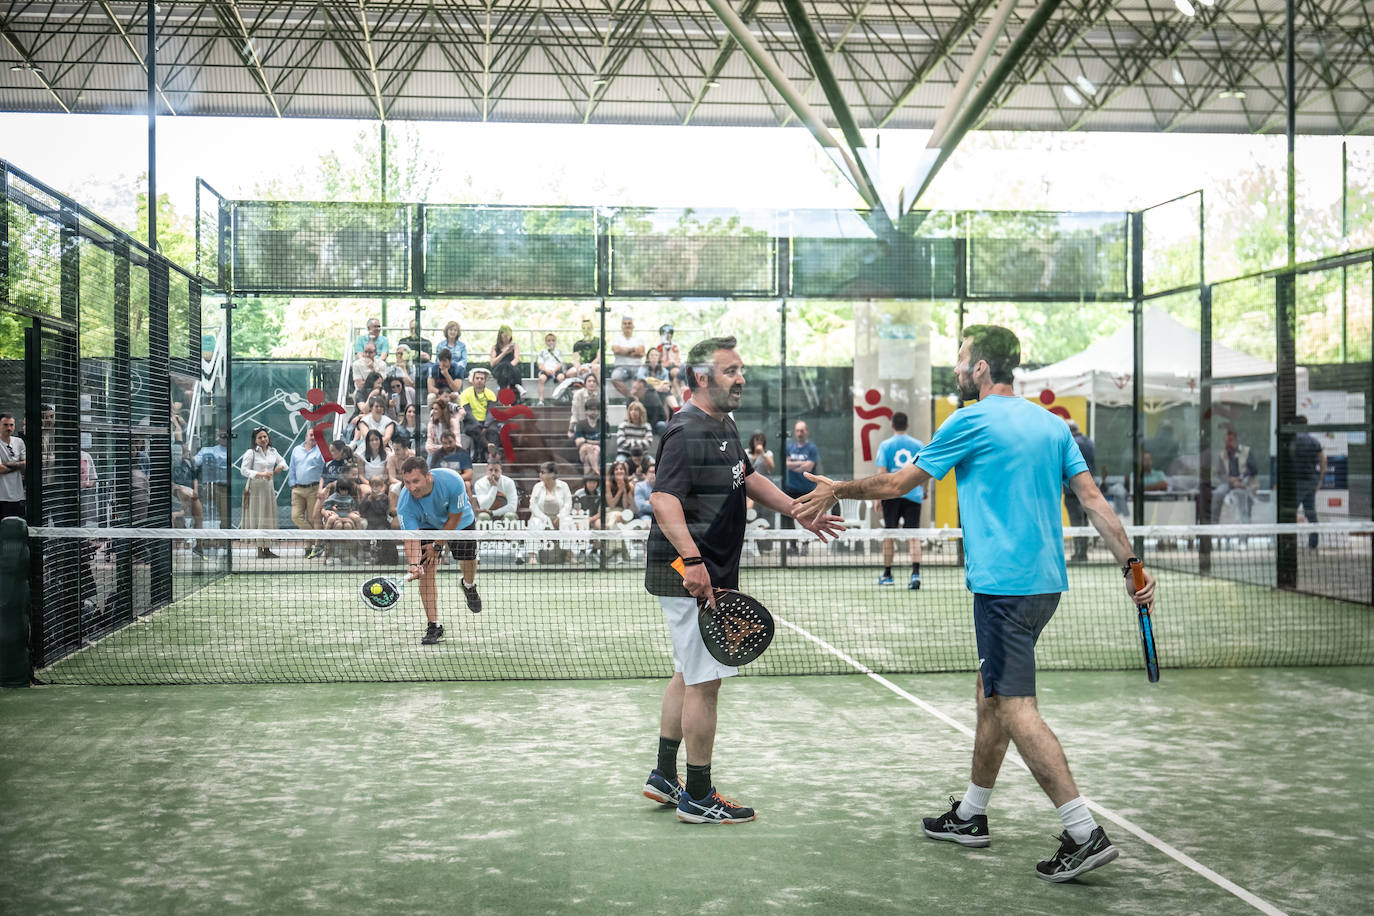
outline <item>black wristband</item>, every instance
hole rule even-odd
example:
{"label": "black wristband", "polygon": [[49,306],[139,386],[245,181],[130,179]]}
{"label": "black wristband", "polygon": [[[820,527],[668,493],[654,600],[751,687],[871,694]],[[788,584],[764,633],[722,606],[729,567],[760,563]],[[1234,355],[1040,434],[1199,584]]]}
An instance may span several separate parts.
{"label": "black wristband", "polygon": [[704,559],[700,556],[696,556],[692,557],[683,558],[683,565],[686,566],[704,565]]}
{"label": "black wristband", "polygon": [[1123,578],[1130,577],[1132,570],[1132,564],[1138,564],[1140,561],[1134,556],[1128,558],[1127,563],[1122,568],[1122,572]]}

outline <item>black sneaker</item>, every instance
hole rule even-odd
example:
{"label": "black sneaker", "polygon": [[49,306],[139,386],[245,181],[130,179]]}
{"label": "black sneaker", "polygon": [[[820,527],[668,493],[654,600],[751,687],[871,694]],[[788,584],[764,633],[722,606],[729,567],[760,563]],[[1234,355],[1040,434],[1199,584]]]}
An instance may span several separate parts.
{"label": "black sneaker", "polygon": [[466,602],[470,611],[475,614],[482,612],[482,601],[475,583],[470,587],[464,582],[462,585],[465,595]]}
{"label": "black sneaker", "polygon": [[950,796],[951,808],[947,813],[936,817],[922,819],[922,829],[924,834],[931,839],[950,841],[969,847],[986,847],[990,845],[990,839],[986,815],[976,815],[966,820],[957,816],[957,810],[961,800]]}
{"label": "black sneaker", "polygon": [[438,643],[442,638],[444,634],[444,629],[442,625],[434,622],[430,622],[424,635],[421,641],[421,645],[433,645]]}
{"label": "black sneaker", "polygon": [[676,815],[681,822],[697,824],[732,824],[753,821],[757,817],[754,809],[740,805],[735,801],[721,795],[713,788],[706,798],[699,801],[694,799],[686,792],[684,788],[679,797]]}
{"label": "black sneaker", "polygon": [[1102,826],[1097,826],[1086,842],[1080,845],[1074,842],[1066,831],[1059,836],[1061,846],[1051,859],[1036,864],[1036,875],[1045,880],[1058,883],[1071,880],[1084,873],[1114,860],[1120,853],[1106,836]]}

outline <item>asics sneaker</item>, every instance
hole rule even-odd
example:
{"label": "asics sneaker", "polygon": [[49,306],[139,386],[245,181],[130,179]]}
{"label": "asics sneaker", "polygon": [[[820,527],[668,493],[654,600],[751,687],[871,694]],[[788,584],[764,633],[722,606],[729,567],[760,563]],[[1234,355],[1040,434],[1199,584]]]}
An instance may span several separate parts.
{"label": "asics sneaker", "polygon": [[475,583],[470,587],[464,582],[462,586],[464,593],[467,606],[470,611],[475,614],[482,611],[482,601]]}
{"label": "asics sneaker", "polygon": [[642,790],[644,796],[662,805],[669,805],[677,807],[685,788],[685,781],[680,774],[672,782],[665,777],[656,769],[651,772]]}
{"label": "asics sneaker", "polygon": [[1119,851],[1106,836],[1102,827],[1098,826],[1093,830],[1088,839],[1082,844],[1075,843],[1066,831],[1058,837],[1061,844],[1057,852],[1048,860],[1037,862],[1036,875],[1045,880],[1058,883],[1071,880],[1084,873],[1112,861],[1118,857]]}
{"label": "asics sneaker", "polygon": [[951,808],[947,813],[936,817],[922,819],[923,834],[932,839],[950,841],[969,847],[986,847],[990,845],[990,839],[986,815],[975,815],[966,821],[956,814],[961,800],[950,796]]}
{"label": "asics sneaker", "polygon": [[753,821],[757,817],[754,809],[742,806],[733,800],[722,796],[713,787],[708,796],[700,801],[693,799],[684,789],[679,797],[677,815],[678,819],[686,823],[705,824],[732,824]]}
{"label": "asics sneaker", "polygon": [[421,641],[421,645],[433,645],[438,643],[442,638],[444,633],[444,629],[442,625],[434,622],[430,622]]}
{"label": "asics sneaker", "polygon": [[919,573],[913,572],[910,577],[908,585],[908,590],[919,590],[921,586],[921,577]]}
{"label": "asics sneaker", "polygon": [[895,583],[894,578],[890,575],[880,575],[876,583],[881,586],[893,586]]}

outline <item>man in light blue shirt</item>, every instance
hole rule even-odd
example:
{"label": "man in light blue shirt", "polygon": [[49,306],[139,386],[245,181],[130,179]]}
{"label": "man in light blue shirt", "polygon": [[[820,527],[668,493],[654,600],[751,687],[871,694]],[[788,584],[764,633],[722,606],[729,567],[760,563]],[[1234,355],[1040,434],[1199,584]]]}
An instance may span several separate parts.
{"label": "man in light blue shirt", "polygon": [[[402,530],[473,530],[475,517],[463,479],[457,472],[444,468],[428,469],[424,458],[412,456],[401,466],[403,490],[396,504]],[[438,621],[437,568],[442,551],[446,548],[459,562],[463,578],[462,584],[468,609],[473,613],[480,613],[483,605],[475,583],[477,564],[477,542],[473,540],[406,540],[405,545],[409,579],[419,579],[419,588],[428,623],[421,644],[434,645],[442,638],[444,630]]]}
{"label": "man in light blue shirt", "polygon": [[390,351],[388,338],[381,333],[381,323],[379,319],[374,317],[369,319],[367,323],[367,332],[363,335],[359,336],[355,342],[354,354],[361,354],[368,343],[374,344],[379,360],[384,360]]}
{"label": "man in light blue shirt", "polygon": [[[297,528],[303,530],[311,529],[325,463],[321,453],[310,430],[306,430],[305,440],[290,451],[287,483],[291,490],[292,520]],[[316,545],[308,546],[306,558],[311,559],[316,554]]]}
{"label": "man in light blue shirt", "polygon": [[[894,434],[879,445],[875,462],[883,473],[895,473],[909,466],[923,447],[921,442],[906,433],[909,421],[905,412],[893,413],[891,423]],[[919,529],[923,492],[920,485],[897,497],[881,501],[884,528]],[[918,590],[920,586],[921,541],[917,536],[908,540],[911,569],[908,590]],[[884,569],[878,581],[878,585],[889,586],[894,584],[891,570],[894,553],[894,541],[886,538],[883,543]]]}
{"label": "man in light blue shirt", "polygon": [[[1008,744],[1013,742],[1035,778],[1057,808],[1065,829],[1057,853],[1036,865],[1037,877],[1060,883],[1113,860],[1118,854],[1079,793],[1058,739],[1037,712],[1035,697],[1034,646],[1067,587],[1061,516],[1061,487],[1068,484],[1119,563],[1124,566],[1133,559],[1126,533],[1098,489],[1067,426],[1055,415],[1013,394],[1011,382],[1021,354],[1016,336],[1005,328],[984,325],[965,328],[955,370],[961,399],[979,401],[951,415],[909,467],[897,473],[838,483],[818,476],[815,491],[799,499],[799,518],[818,514],[840,498],[891,498],[954,470],[957,475],[968,588],[974,592],[974,619],[979,659],[977,717],[971,782],[964,798],[943,815],[922,820],[926,836],[974,847],[989,846],[986,807]],[[1144,588],[1137,592],[1128,582],[1126,591],[1138,605],[1152,605],[1155,580],[1146,572]]]}

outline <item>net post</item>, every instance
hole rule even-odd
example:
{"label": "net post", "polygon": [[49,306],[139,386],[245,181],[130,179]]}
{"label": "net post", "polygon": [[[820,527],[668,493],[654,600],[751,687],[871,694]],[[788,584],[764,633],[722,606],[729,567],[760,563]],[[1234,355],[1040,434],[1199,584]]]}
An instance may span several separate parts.
{"label": "net post", "polygon": [[1131,279],[1133,338],[1132,401],[1132,467],[1131,474],[1133,499],[1132,504],[1132,521],[1135,526],[1144,526],[1143,444],[1142,413],[1144,357],[1143,350],[1143,301],[1144,289],[1143,266],[1143,210],[1130,213],[1131,237]]}
{"label": "net post", "polygon": [[[607,530],[605,470],[607,466],[608,428],[606,394],[606,316],[608,309],[605,297],[601,296],[598,300],[597,310],[600,324],[600,363],[597,381],[598,389],[598,396],[601,401],[600,423],[601,450],[598,470],[601,478],[598,484],[599,508],[602,530]],[[598,565],[603,572],[606,568],[608,551],[603,549],[598,552]],[[598,237],[598,261],[600,261],[601,243],[604,237]],[[606,276],[599,273],[598,284]]]}
{"label": "net post", "polygon": [[[223,362],[225,401],[225,431],[228,437],[226,447],[224,475],[225,497],[224,503],[226,512],[220,518],[220,529],[232,529],[233,499],[232,473],[233,453],[233,356],[232,343],[233,311],[235,306],[231,297],[226,294],[222,307],[225,313],[224,328],[224,357]],[[233,573],[233,541],[225,542],[225,572]]]}
{"label": "net post", "polygon": [[0,688],[19,688],[29,686],[32,672],[29,642],[31,636],[29,610],[29,570],[28,527],[23,518],[13,517],[0,521]]}
{"label": "net post", "polygon": [[[1213,364],[1212,359],[1212,287],[1204,283],[1199,289],[1200,333],[1200,373],[1199,454],[1210,456],[1212,447],[1211,421]],[[1217,522],[1210,515],[1212,484],[1212,461],[1199,461],[1199,488],[1195,519],[1199,525]],[[1198,539],[1198,571],[1205,574],[1211,570],[1211,538],[1205,534]]]}
{"label": "net post", "polygon": [[[784,459],[781,479],[786,483],[786,443],[788,439],[788,396],[787,321],[788,302],[786,298],[781,298],[778,308],[780,319],[780,400],[779,405],[780,425],[779,448]],[[779,542],[779,563],[785,568],[788,564],[788,542]],[[779,517],[779,527],[782,528],[782,518]]]}

